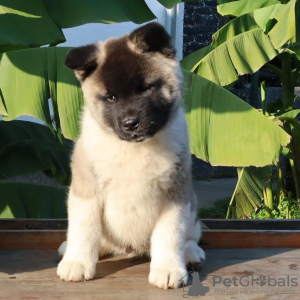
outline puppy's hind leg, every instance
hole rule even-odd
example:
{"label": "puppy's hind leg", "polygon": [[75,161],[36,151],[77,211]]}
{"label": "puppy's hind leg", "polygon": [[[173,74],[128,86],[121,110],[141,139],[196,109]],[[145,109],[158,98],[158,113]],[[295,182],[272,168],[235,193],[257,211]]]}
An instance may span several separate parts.
{"label": "puppy's hind leg", "polygon": [[189,226],[186,234],[185,249],[185,262],[188,267],[194,267],[199,265],[204,262],[205,258],[205,252],[198,245],[199,240],[200,242],[201,234],[201,229],[200,222],[196,217],[196,213],[192,213],[189,222]]}
{"label": "puppy's hind leg", "polygon": [[66,251],[67,245],[67,241],[64,241],[60,246],[58,250],[58,253],[61,258],[63,257]]}

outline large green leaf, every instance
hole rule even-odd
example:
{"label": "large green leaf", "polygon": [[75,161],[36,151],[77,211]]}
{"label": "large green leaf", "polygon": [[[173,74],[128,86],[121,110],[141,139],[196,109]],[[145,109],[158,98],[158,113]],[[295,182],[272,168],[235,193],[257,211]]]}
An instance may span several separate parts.
{"label": "large green leaf", "polygon": [[29,174],[42,171],[62,184],[70,184],[71,173],[69,165],[70,163],[70,156],[73,146],[73,142],[63,139],[63,145],[59,141],[47,127],[39,124],[23,121],[12,121],[8,122],[0,121],[0,178],[3,179],[21,175]]}
{"label": "large green leaf", "polygon": [[0,77],[0,87],[8,116],[3,120],[12,120],[21,115],[27,115],[35,117],[45,122],[51,127],[52,123],[50,112],[48,98],[52,99],[54,115],[58,132],[61,130],[66,138],[74,139],[78,136],[79,128],[78,122],[79,112],[83,102],[82,94],[78,80],[75,77],[73,72],[64,65],[66,53],[70,48],[57,47],[53,48],[42,48],[21,50],[4,53],[0,56],[0,74],[5,74]]}
{"label": "large green leaf", "polygon": [[[7,0],[0,0],[0,28],[1,26],[0,43],[1,46],[12,46],[29,45],[34,47],[51,43],[57,43],[64,42],[65,38],[62,32],[61,27],[60,29],[51,18],[48,12],[44,1],[40,0],[13,0],[15,1]],[[0,48],[1,52],[5,49]]]}
{"label": "large green leaf", "polygon": [[48,10],[55,23],[62,28],[67,28],[77,26],[88,23],[113,23],[129,21],[140,24],[155,19],[155,16],[148,7],[144,0],[90,0],[63,0],[65,1],[57,0],[44,0]]}
{"label": "large green leaf", "polygon": [[265,183],[268,181],[271,175],[272,167],[269,166],[261,168],[252,167],[242,168],[238,168],[238,176],[239,178],[234,192],[229,205],[227,214],[227,218],[236,219],[245,219],[250,217],[261,205],[263,198],[263,192]]}
{"label": "large green leaf", "polygon": [[185,69],[186,70],[193,71],[198,64],[201,59],[202,59],[209,53],[214,49],[211,45],[204,47],[190,54],[181,60],[180,63],[181,68]]}
{"label": "large green leaf", "polygon": [[[299,23],[300,14],[299,9],[299,5],[300,5],[298,0],[291,0],[276,14],[275,18],[277,22],[273,28],[269,33],[270,38],[275,48],[279,48],[288,42],[296,43],[296,29],[299,35],[300,28]],[[300,41],[298,37],[297,43],[299,46]]]}
{"label": "large green leaf", "polygon": [[237,17],[251,12],[257,9],[280,3],[280,1],[276,0],[241,0],[239,1],[226,3],[218,5],[217,8],[218,13],[224,16],[235,16]]}
{"label": "large green leaf", "polygon": [[266,63],[275,57],[278,53],[273,46],[267,35],[264,34],[263,30],[259,28],[242,33],[222,44],[199,61],[196,73],[220,85],[224,86],[236,81],[239,75],[254,73]]}
{"label": "large green leaf", "polygon": [[179,3],[186,2],[191,2],[202,1],[206,1],[204,0],[156,0],[160,3],[165,7],[169,9],[173,7]]}
{"label": "large green leaf", "polygon": [[244,32],[255,29],[260,28],[265,32],[267,28],[268,21],[272,19],[276,13],[285,6],[281,4],[276,4],[269,6],[263,8],[257,9],[250,13],[243,15],[232,20],[226,24],[219,30],[213,35],[213,41],[212,46],[216,47],[227,41],[232,38]]}
{"label": "large green leaf", "polygon": [[169,8],[169,9],[173,7],[179,3],[183,1],[177,0],[158,0],[158,2],[162,4],[164,7]]}
{"label": "large green leaf", "polygon": [[300,115],[300,109],[294,109],[296,110],[292,110],[285,113],[279,116],[277,116],[278,119],[284,121],[292,121],[296,118],[299,113]]}
{"label": "large green leaf", "polygon": [[0,182],[0,191],[1,195],[0,200],[0,218],[28,218],[51,219],[60,219],[67,218],[67,212],[65,200],[66,196],[66,189],[57,188],[35,184],[31,184],[11,182]]}
{"label": "large green leaf", "polygon": [[283,146],[287,145],[290,141],[290,137],[286,132],[273,122],[249,105],[228,91],[208,80],[190,72],[183,70],[185,79],[187,92],[185,98],[186,115],[189,129],[191,148],[192,153],[203,160],[208,161],[213,165],[232,166],[263,166],[272,164],[277,162]]}
{"label": "large green leaf", "polygon": [[144,0],[84,0],[25,0],[0,0],[0,24],[2,35],[0,32],[0,52],[12,50],[17,47],[34,47],[49,44],[56,44],[66,41],[61,28],[68,28],[88,23],[112,23],[130,21],[140,24],[154,19],[155,15],[151,11]]}
{"label": "large green leaf", "polygon": [[296,109],[285,113],[277,117],[279,120],[284,121],[285,121],[291,124],[291,133],[292,139],[295,143],[299,143],[298,144],[296,148],[295,146],[294,148],[299,154],[298,158],[300,161],[300,147],[298,146],[299,144],[300,146],[300,123],[296,118],[300,113],[300,109]]}

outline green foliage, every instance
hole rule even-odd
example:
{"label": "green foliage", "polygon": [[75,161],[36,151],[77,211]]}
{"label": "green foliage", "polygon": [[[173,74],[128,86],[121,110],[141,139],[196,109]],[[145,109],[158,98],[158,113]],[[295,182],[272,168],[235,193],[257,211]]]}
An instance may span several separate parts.
{"label": "green foliage", "polygon": [[[215,102],[211,101],[200,114],[197,110],[197,103],[203,102],[202,98],[213,99],[208,87],[201,93],[188,94],[188,98],[195,102],[192,106],[188,100],[188,120],[194,119],[191,128],[192,144],[197,146],[195,153],[199,156],[205,158],[214,164],[216,155],[211,155],[221,143],[220,152],[224,150],[224,162],[218,159],[217,164],[222,166],[225,161],[233,166],[237,154],[243,159],[248,158],[251,162],[251,169],[245,168],[241,170],[237,186],[229,207],[227,217],[248,218],[259,208],[262,202],[269,217],[275,216],[272,212],[276,201],[289,201],[284,199],[292,199],[291,204],[296,199],[300,204],[300,122],[294,118],[299,112],[293,109],[295,99],[294,94],[294,88],[300,81],[300,42],[300,27],[299,23],[300,17],[299,0],[281,1],[274,0],[252,1],[243,0],[237,1],[219,0],[218,12],[222,15],[235,17],[214,34],[212,47],[198,51],[183,60],[182,66],[197,74],[223,86],[227,85],[237,80],[238,76],[244,74],[252,74],[263,66],[268,67],[277,74],[283,85],[283,98],[271,103],[263,103],[263,114],[267,117],[266,122],[271,123],[284,130],[291,136],[290,143],[280,146],[270,134],[270,129],[256,128],[254,118],[248,122],[247,114],[248,110],[240,111],[240,115],[231,113],[231,118],[225,120],[223,132],[218,132],[213,124],[232,111],[238,111],[230,108],[230,103],[223,92],[219,94],[218,104],[222,113],[215,119],[212,112]],[[272,175],[268,181],[259,176],[260,170],[254,167],[266,165],[271,163],[258,164],[258,160],[252,158],[253,153],[262,158],[271,141],[279,147],[276,159],[272,161],[279,175],[276,179]],[[257,149],[242,152],[235,140],[238,135],[240,143],[248,146],[257,144]],[[234,146],[231,154],[234,158],[225,156],[228,150],[222,143],[222,139],[225,135],[229,146]],[[189,91],[197,91],[200,85],[198,81],[189,80]],[[262,142],[255,133],[267,135]],[[243,138],[240,134],[245,133],[248,127],[252,130]],[[265,100],[265,90],[262,84],[262,100]],[[245,118],[244,124],[237,121],[238,117]],[[239,132],[236,130],[226,131],[237,125]],[[269,157],[270,152],[265,155]]]}
{"label": "green foliage", "polygon": [[[65,137],[71,139],[76,139],[79,132],[79,126],[78,122],[80,110],[83,103],[83,98],[79,81],[75,78],[74,73],[64,65],[65,55],[70,48],[64,47],[55,47],[47,48],[40,48],[12,51],[6,53],[0,54],[0,74],[6,74],[0,77],[0,85],[2,100],[5,104],[6,111],[8,115],[2,119],[9,121],[23,115],[28,115],[39,119],[46,123],[53,130],[53,121],[58,135],[63,132]],[[51,99],[54,115],[54,120],[51,119],[48,99]]]}
{"label": "green foliage", "polygon": [[[5,34],[0,35],[0,65],[0,114],[6,122],[0,120],[0,179],[42,171],[62,184],[69,184],[71,178],[69,163],[70,154],[73,143],[65,138],[74,139],[78,136],[78,124],[79,114],[83,101],[82,94],[79,83],[72,72],[63,65],[68,48],[57,48],[53,47],[33,48],[48,44],[52,46],[65,41],[62,29],[93,22],[108,23],[130,21],[141,23],[155,19],[154,15],[143,0],[117,0],[113,1],[101,0],[96,1],[90,0],[85,1],[71,0],[62,1],[54,0],[40,0],[16,1],[0,0],[0,27]],[[0,217],[61,218],[66,217],[65,200],[65,190],[38,185],[1,182]],[[39,119],[47,124],[49,128],[38,124],[19,121],[10,121],[22,115],[28,115]],[[49,104],[49,98],[51,102],[51,108]],[[51,115],[53,109],[53,120]]]}
{"label": "green foliage", "polygon": [[285,6],[280,4],[273,5],[254,10],[251,13],[245,14],[231,20],[213,35],[213,39],[212,46],[216,47],[236,36],[250,30],[258,29],[262,29],[265,34],[271,22],[273,16],[277,14],[279,10]]}
{"label": "green foliage", "polygon": [[[253,183],[259,181],[259,176],[253,176],[258,170],[243,168],[231,205],[237,209],[230,212],[233,217],[249,217],[259,207],[257,199],[264,199],[264,205],[269,216],[273,217],[271,207],[276,209],[276,201],[280,202],[280,210],[287,212],[284,203],[290,202],[289,211],[293,211],[294,198],[300,200],[300,124],[295,118],[297,112],[293,111],[295,85],[300,82],[299,0],[282,1],[272,0],[251,1],[245,0],[236,1],[219,0],[218,11],[224,15],[237,17],[228,23],[215,34],[212,46],[200,50],[185,58],[181,63],[187,87],[185,101],[192,151],[199,157],[216,165],[247,167],[277,164],[281,153],[286,156],[286,162],[291,172],[295,189],[290,192],[284,184],[287,175],[283,172],[278,178],[271,177],[270,181],[257,184],[260,189],[255,189]],[[16,129],[7,127],[1,141],[0,155],[6,164],[1,165],[0,173],[3,178],[34,171],[41,171],[66,184],[71,176],[65,164],[65,158],[70,149],[70,145],[64,138],[75,139],[78,135],[78,114],[83,101],[79,84],[70,70],[62,66],[67,48],[48,47],[31,49],[46,44],[53,46],[65,40],[62,29],[92,22],[112,23],[132,20],[138,24],[155,18],[143,0],[97,0],[80,1],[76,0],[41,0],[15,1],[1,0],[0,9],[0,27],[5,29],[5,35],[0,36],[0,84],[0,113],[6,122],[24,114],[36,117],[46,123],[52,131],[54,141],[49,141],[49,134],[43,131],[42,137],[35,135],[38,130],[31,127],[29,136],[25,136],[23,129],[18,128],[22,134],[9,133]],[[266,104],[263,110],[265,116],[221,87],[235,82],[239,75],[254,73],[263,66],[267,66],[277,73],[282,82],[284,97],[271,107]],[[178,0],[159,0],[165,7],[170,8],[182,1]],[[8,216],[8,201],[0,210],[0,217]],[[33,215],[32,213],[11,213],[10,217]],[[48,100],[52,101],[54,121],[51,117]],[[34,202],[33,211],[40,211],[38,202]],[[22,205],[9,199],[14,207]],[[274,66],[274,58],[281,63]],[[281,174],[281,168],[278,163],[277,171]],[[6,193],[15,195],[9,188]],[[251,196],[251,191],[255,191],[256,196]],[[32,186],[29,194],[37,187]],[[35,161],[29,159],[32,153]],[[0,188],[4,191],[6,182]],[[289,218],[294,213],[286,213]]]}
{"label": "green foliage", "polygon": [[199,209],[198,213],[198,217],[201,219],[212,219],[210,218],[217,219],[225,219],[227,210],[230,200],[230,198],[225,198],[227,199],[221,199],[216,201],[212,207],[208,208],[203,208]]}
{"label": "green foliage", "polygon": [[30,184],[15,182],[0,182],[1,197],[0,200],[0,218],[27,218],[56,219],[67,218],[67,212],[65,200],[66,196],[66,189],[57,188],[35,184]]}
{"label": "green foliage", "polygon": [[11,46],[11,50],[15,47],[27,48],[28,46],[32,47],[36,47],[48,44],[54,45],[66,41],[61,28],[68,28],[77,26],[88,23],[112,23],[130,21],[140,24],[154,19],[155,17],[146,4],[144,0],[115,0],[111,1],[107,0],[87,0],[83,1],[77,0],[66,0],[62,1],[58,0],[16,0],[12,1],[8,0],[1,0],[0,5],[0,23],[1,29],[5,34],[0,35],[0,52],[8,51]]}
{"label": "green foliage", "polygon": [[238,17],[242,15],[250,13],[257,9],[280,3],[280,1],[276,0],[258,0],[260,1],[254,0],[250,0],[252,1],[246,0],[242,0],[235,2],[231,2],[218,5],[217,9],[219,14],[223,16],[233,16]]}
{"label": "green foliage", "polygon": [[45,174],[63,184],[68,185],[71,177],[69,157],[73,146],[73,142],[63,138],[62,143],[56,138],[48,127],[31,122],[21,121],[2,122],[0,124],[0,179],[4,179],[17,176],[43,171]]}
{"label": "green foliage", "polygon": [[202,1],[206,1],[204,0],[156,0],[159,2],[164,6],[169,9],[180,3],[185,2],[191,2]]}
{"label": "green foliage", "polygon": [[[274,58],[278,53],[273,47],[269,38],[264,33],[262,29],[258,28],[245,32],[234,37],[221,44],[202,59],[195,67],[197,74],[206,78],[222,86],[228,85],[238,79],[238,75],[251,74],[255,72],[265,64]],[[251,56],[249,52],[251,48]]]}
{"label": "green foliage", "polygon": [[208,80],[184,70],[186,92],[185,99],[186,117],[189,129],[191,148],[192,153],[203,160],[208,161],[213,165],[232,166],[263,166],[277,162],[283,146],[287,145],[290,140],[289,135],[283,130],[245,102],[223,88]]}
{"label": "green foliage", "polygon": [[271,168],[272,167],[268,166],[263,168],[249,167],[245,168],[238,168],[238,182],[228,207],[227,218],[238,219],[243,219],[248,218],[252,215],[253,211],[257,211],[261,206],[263,198],[262,196],[264,189],[266,183],[270,180],[271,174]]}
{"label": "green foliage", "polygon": [[275,209],[273,209],[269,214],[269,212],[264,204],[262,205],[261,209],[256,212],[252,214],[251,219],[271,219],[269,218],[276,219],[300,219],[300,205],[298,201],[292,198],[286,197],[277,205]]}

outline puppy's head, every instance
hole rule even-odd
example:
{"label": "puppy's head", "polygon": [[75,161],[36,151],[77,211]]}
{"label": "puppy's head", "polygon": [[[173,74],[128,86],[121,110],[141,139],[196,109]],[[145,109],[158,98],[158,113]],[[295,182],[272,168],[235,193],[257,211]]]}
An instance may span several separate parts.
{"label": "puppy's head", "polygon": [[131,33],[120,38],[109,39],[105,42],[93,44],[73,49],[67,54],[66,65],[75,71],[76,76],[81,82],[85,100],[93,116],[102,127],[115,133],[120,139],[135,142],[139,142],[149,139],[166,125],[179,105],[181,94],[181,88],[177,70],[178,66],[175,57],[175,52],[170,42],[170,37],[162,26],[157,23],[150,23],[137,29]]}

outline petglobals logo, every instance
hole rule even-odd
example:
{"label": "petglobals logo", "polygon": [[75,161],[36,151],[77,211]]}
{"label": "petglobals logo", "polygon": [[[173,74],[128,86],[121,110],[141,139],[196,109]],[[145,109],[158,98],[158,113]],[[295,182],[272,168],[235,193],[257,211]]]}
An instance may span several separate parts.
{"label": "petglobals logo", "polygon": [[294,287],[298,286],[297,278],[289,276],[281,277],[277,278],[270,275],[266,276],[265,275],[255,276],[246,276],[246,275],[239,277],[234,276],[232,277],[225,277],[221,276],[213,275],[213,287],[253,287],[257,286],[264,287]]}
{"label": "petglobals logo", "polygon": [[295,289],[292,288],[298,287],[298,278],[290,275],[278,277],[270,275],[244,275],[239,277],[237,276],[226,276],[212,275],[208,281],[206,281],[208,275],[201,275],[202,279],[201,281],[199,275],[197,272],[192,271],[185,275],[189,277],[187,286],[183,285],[183,291],[182,298],[188,298],[191,296],[204,296],[207,294],[221,294],[234,295],[238,294],[242,295],[251,294],[262,294],[266,295],[277,294],[295,294]]}

